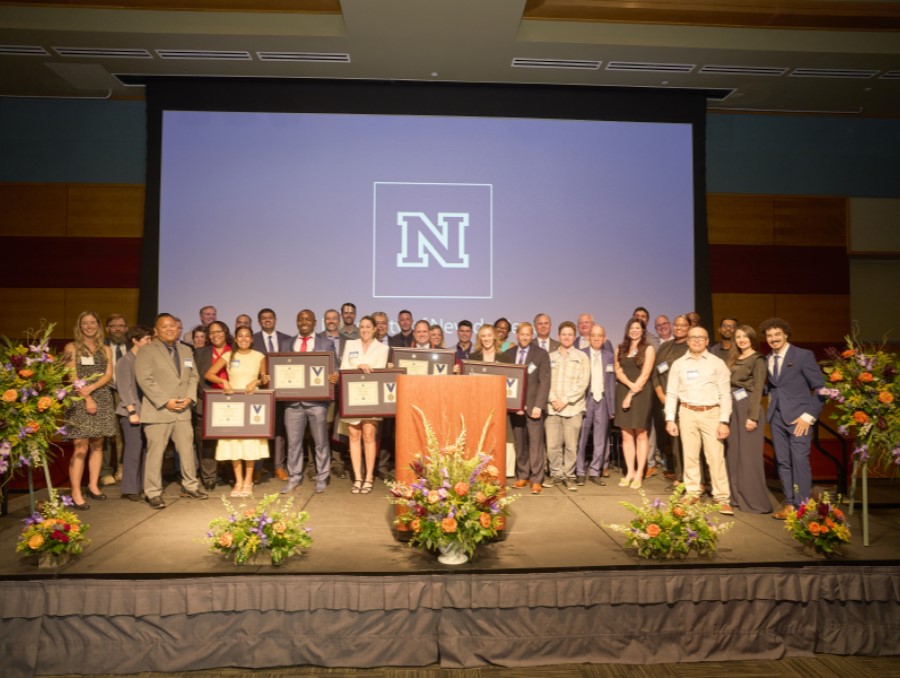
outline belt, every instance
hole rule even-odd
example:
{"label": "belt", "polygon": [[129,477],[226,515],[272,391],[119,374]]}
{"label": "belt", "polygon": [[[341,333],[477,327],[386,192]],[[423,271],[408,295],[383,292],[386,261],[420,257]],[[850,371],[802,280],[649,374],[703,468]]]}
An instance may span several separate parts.
{"label": "belt", "polygon": [[680,406],[688,409],[694,411],[703,412],[718,408],[719,406],[718,404],[712,405],[693,405],[685,403],[680,403]]}

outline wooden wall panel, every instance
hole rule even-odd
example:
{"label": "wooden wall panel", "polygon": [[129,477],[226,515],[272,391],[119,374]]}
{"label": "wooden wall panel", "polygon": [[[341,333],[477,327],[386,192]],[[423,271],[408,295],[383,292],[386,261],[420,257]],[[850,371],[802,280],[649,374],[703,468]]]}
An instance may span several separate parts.
{"label": "wooden wall panel", "polygon": [[840,343],[841,339],[851,331],[850,295],[780,294],[775,296],[775,315],[789,321],[794,332],[793,340],[799,342]]}
{"label": "wooden wall panel", "polygon": [[0,235],[9,236],[65,236],[67,208],[67,188],[63,184],[0,184]]}
{"label": "wooden wall panel", "polygon": [[771,244],[773,240],[773,205],[771,196],[761,196],[710,194],[707,198],[708,241],[712,244]]}
{"label": "wooden wall panel", "polygon": [[42,319],[57,323],[57,328],[54,333],[54,338],[67,337],[71,332],[71,327],[65,327],[65,290],[61,288],[0,288],[0,334],[15,339],[20,338],[23,331],[29,329],[39,329]]}
{"label": "wooden wall panel", "polygon": [[[40,287],[112,287],[128,288],[139,286],[142,239],[132,238],[7,237],[0,237],[0,251],[13,254],[6,264],[4,273],[18,285]],[[43,263],[39,266],[34,265],[37,260]]]}
{"label": "wooden wall panel", "polygon": [[124,315],[130,324],[135,323],[137,319],[139,289],[78,288],[66,290],[65,299],[65,326],[69,328],[67,334],[70,334],[78,316],[81,312],[90,310],[99,314],[101,321],[105,326],[107,316],[112,313],[120,313]]}
{"label": "wooden wall panel", "polygon": [[789,294],[849,294],[849,264],[845,247],[832,247],[757,245],[710,245],[709,247],[709,270],[711,291],[722,293]]}
{"label": "wooden wall panel", "polygon": [[795,197],[775,197],[773,201],[774,223],[774,243],[780,245],[846,246],[847,240],[848,204],[845,198]]}
{"label": "wooden wall panel", "polygon": [[141,237],[143,233],[144,203],[144,187],[139,185],[133,186],[111,185],[73,185],[68,188],[69,194],[67,226],[67,235],[79,237],[101,236],[106,237]]}
{"label": "wooden wall panel", "polygon": [[741,323],[751,325],[756,330],[762,321],[775,315],[775,294],[712,294],[713,317],[708,323],[704,320],[704,325],[711,330],[717,328],[721,318],[726,316],[738,318]]}

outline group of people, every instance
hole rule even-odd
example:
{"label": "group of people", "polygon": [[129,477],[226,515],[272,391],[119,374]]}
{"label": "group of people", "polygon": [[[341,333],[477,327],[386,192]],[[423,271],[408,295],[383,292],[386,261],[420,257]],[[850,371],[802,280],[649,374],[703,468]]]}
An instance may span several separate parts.
{"label": "group of people", "polygon": [[[625,326],[622,341],[613,347],[603,326],[586,313],[560,324],[553,339],[551,317],[543,312],[514,326],[506,317],[476,328],[466,319],[457,323],[456,359],[526,365],[524,408],[508,416],[516,452],[514,486],[539,495],[545,487],[561,486],[572,492],[587,482],[605,486],[609,474],[611,425],[621,430],[624,473],[618,485],[637,488],[663,464],[666,477],[685,486],[684,502],[698,501],[707,485],[721,512],[772,512],[763,466],[762,395],[769,393],[768,415],[786,506],[799,505],[811,492],[810,432],[823,402],[817,391],[824,382],[812,352],[789,345],[790,325],[775,317],[759,327],[771,351],[763,358],[755,329],[728,317],[720,322],[721,342],[712,347],[696,313],[654,319],[655,334],[648,331],[649,312],[638,306]],[[234,475],[233,497],[252,496],[255,471],[271,453],[275,474],[290,494],[304,481],[306,433],[311,435],[316,493],[325,492],[332,473],[332,461],[343,461],[333,448],[329,427],[347,432],[353,494],[369,494],[377,473],[389,475],[393,421],[374,418],[340,420],[331,401],[299,401],[278,403],[274,441],[245,439],[202,440],[202,401],[204,389],[252,391],[270,384],[266,358],[269,353],[324,351],[333,353],[337,369],[329,378],[336,384],[340,368],[368,371],[388,366],[390,347],[445,348],[442,328],[403,310],[397,316],[398,334],[388,336],[389,317],[380,311],[357,320],[354,303],[324,312],[321,332],[314,311],[305,308],[296,315],[297,334],[278,331],[276,313],[267,307],[256,314],[260,329],[254,333],[250,316],[238,315],[234,336],[211,305],[200,310],[200,325],[182,336],[182,322],[163,312],[152,328],[140,325],[129,328],[120,314],[107,321],[108,340],[95,313],[82,312],[65,355],[82,397],[67,415],[68,437],[75,442],[69,475],[76,509],[89,508],[86,499],[105,500],[99,483],[105,439],[116,435],[117,415],[122,438],[120,474],[123,497],[164,509],[162,466],[164,452],[171,442],[176,451],[183,497],[204,500],[217,483],[219,462],[230,462]],[[81,490],[85,464],[89,470],[86,490]]]}

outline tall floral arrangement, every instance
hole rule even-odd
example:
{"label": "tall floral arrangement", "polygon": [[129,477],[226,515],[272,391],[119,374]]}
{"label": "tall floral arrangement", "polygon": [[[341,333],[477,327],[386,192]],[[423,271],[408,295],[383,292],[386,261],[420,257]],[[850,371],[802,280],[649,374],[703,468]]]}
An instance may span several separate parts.
{"label": "tall floral arrangement", "polygon": [[473,453],[468,452],[466,444],[466,428],[463,420],[461,431],[453,443],[442,447],[430,423],[421,410],[415,407],[423,422],[426,439],[426,453],[417,455],[410,466],[416,478],[412,483],[397,482],[391,483],[390,502],[406,509],[394,522],[411,530],[410,545],[436,550],[454,543],[471,557],[480,543],[497,536],[509,511],[508,506],[519,497],[506,495],[500,483],[500,472],[491,463],[491,457],[482,450],[492,415],[486,421],[477,450]]}
{"label": "tall floral arrangement", "polygon": [[852,336],[848,336],[843,351],[831,346],[826,352],[827,359],[820,361],[828,383],[819,391],[835,405],[831,418],[837,422],[841,435],[855,434],[856,444],[854,452],[862,462],[896,474],[900,473],[900,412],[896,405],[900,395],[900,381],[896,378],[900,370],[900,356],[885,350],[884,346],[878,348],[861,344]]}
{"label": "tall floral arrangement", "polygon": [[0,341],[0,425],[0,472],[44,465],[51,455],[54,437],[65,435],[65,429],[59,422],[61,416],[78,397],[76,392],[86,383],[82,381],[70,382],[69,371],[64,362],[50,347],[50,340],[55,324],[43,326],[37,332],[27,331],[25,341],[19,342],[3,337]]}

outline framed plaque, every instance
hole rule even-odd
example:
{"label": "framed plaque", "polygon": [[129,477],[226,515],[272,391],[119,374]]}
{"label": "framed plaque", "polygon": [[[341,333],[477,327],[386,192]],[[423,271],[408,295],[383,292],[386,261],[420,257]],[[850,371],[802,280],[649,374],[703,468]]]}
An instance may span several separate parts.
{"label": "framed plaque", "polygon": [[334,369],[334,355],[331,351],[309,352],[271,353],[267,357],[270,380],[269,386],[275,393],[275,399],[281,401],[309,401],[330,400],[334,399],[334,386],[328,378]]}
{"label": "framed plaque", "polygon": [[229,395],[222,390],[208,389],[204,391],[203,426],[203,439],[238,438],[270,438],[274,437],[275,415],[275,405],[274,390],[259,390],[249,394],[237,391]]}
{"label": "framed plaque", "polygon": [[524,409],[526,387],[527,365],[462,360],[461,373],[465,375],[496,375],[505,377],[507,412],[517,412]]}
{"label": "framed plaque", "polygon": [[389,361],[396,367],[405,369],[408,375],[452,375],[455,361],[455,349],[424,349],[401,347],[392,347]]}
{"label": "framed plaque", "polygon": [[369,374],[358,370],[340,370],[341,382],[340,414],[342,418],[352,419],[372,417],[392,417],[396,416],[397,376],[405,373],[405,369],[397,368],[373,369]]}

